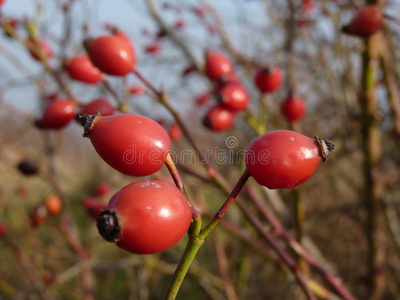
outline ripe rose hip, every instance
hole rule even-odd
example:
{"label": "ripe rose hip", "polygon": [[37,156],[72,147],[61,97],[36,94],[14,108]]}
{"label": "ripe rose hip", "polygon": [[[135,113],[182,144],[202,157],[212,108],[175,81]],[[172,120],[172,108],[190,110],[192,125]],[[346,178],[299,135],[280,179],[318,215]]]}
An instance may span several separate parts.
{"label": "ripe rose hip", "polygon": [[218,94],[217,97],[221,104],[222,104],[227,108],[233,112],[236,112],[244,110],[247,108],[249,101],[249,95],[245,88],[240,84],[234,83],[230,83],[232,84],[227,84],[218,90]]}
{"label": "ripe rose hip", "polygon": [[45,206],[48,214],[51,215],[56,215],[60,213],[62,209],[63,205],[61,200],[58,196],[54,195],[49,195],[45,200]]}
{"label": "ripe rose hip", "polygon": [[234,116],[232,112],[226,108],[221,105],[217,105],[213,107],[207,112],[206,116],[203,121],[204,125],[208,128],[214,131],[218,132],[227,130],[232,127],[232,126],[234,122]]}
{"label": "ripe rose hip", "polygon": [[134,85],[130,88],[130,94],[133,95],[140,95],[145,93],[145,89],[142,85],[138,84]]}
{"label": "ripe rose hip", "polygon": [[123,38],[113,35],[106,35],[108,36],[103,36],[90,40],[86,44],[89,57],[93,64],[101,71],[107,74],[117,76],[123,76],[132,71],[136,63],[136,58],[133,45]]}
{"label": "ripe rose hip", "polygon": [[87,55],[82,55],[71,58],[67,61],[66,65],[67,71],[70,77],[75,80],[89,84],[96,84],[100,82],[104,77],[103,73],[97,68],[93,64]]}
{"label": "ripe rose hip", "polygon": [[43,205],[37,205],[39,206],[35,206],[30,212],[30,214],[29,214],[32,225],[36,227],[40,225],[46,221],[48,217],[48,213],[46,207]]}
{"label": "ripe rose hip", "polygon": [[182,130],[178,124],[176,123],[175,123],[169,128],[168,133],[172,141],[177,141],[181,140],[183,135]]}
{"label": "ripe rose hip", "polygon": [[115,107],[106,99],[102,98],[98,98],[93,100],[87,104],[83,105],[80,112],[80,115],[86,114],[89,115],[93,115],[97,113],[98,111],[102,116],[106,116],[113,115],[115,112]]}
{"label": "ripe rose hip", "polygon": [[[33,47],[39,51],[43,54],[44,58],[48,59],[51,58],[52,54],[52,51],[50,47],[44,40],[34,41],[33,39],[29,39],[28,42],[29,45]],[[32,49],[29,49],[29,54],[30,52],[31,57],[37,61],[41,61],[41,59],[38,54],[37,52]]]}
{"label": "ripe rose hip", "polygon": [[1,237],[7,234],[8,228],[8,227],[5,223],[1,222],[0,223],[0,237]]}
{"label": "ripe rose hip", "polygon": [[121,248],[127,251],[138,254],[149,254],[161,252],[168,249],[176,244],[186,233],[191,223],[192,211],[190,206],[185,196],[174,186],[168,183],[155,180],[148,180],[133,183],[125,187],[115,194],[110,200],[106,211],[102,212],[97,220],[97,226],[101,235],[108,241],[114,243]]}
{"label": "ripe rose hip", "polygon": [[227,75],[234,73],[234,68],[232,64],[229,59],[220,53],[214,51],[210,51],[206,53],[205,58],[205,70],[207,77],[211,80],[215,81],[222,77],[222,76]]}
{"label": "ripe rose hip", "polygon": [[96,186],[95,191],[95,196],[99,197],[106,196],[111,190],[111,189],[110,185],[106,182],[101,182]]}
{"label": "ripe rose hip", "polygon": [[350,22],[350,23],[342,28],[342,31],[345,33],[361,37],[367,37],[371,35],[381,29],[383,25],[383,16],[381,10],[378,6],[374,5],[370,5],[361,8]]}
{"label": "ripe rose hip", "polygon": [[76,107],[74,103],[68,99],[57,99],[49,102],[45,109],[43,114],[41,118],[36,121],[36,125],[40,128],[49,129],[59,129],[63,128],[69,124],[75,117],[75,109]]}
{"label": "ripe rose hip", "polygon": [[112,167],[122,173],[133,176],[146,176],[155,173],[161,168],[170,149],[171,142],[168,133],[158,123],[153,120],[143,116],[131,114],[123,114],[103,117],[98,115],[94,116],[80,115],[79,120],[85,129],[84,137],[89,137],[95,149],[102,159]]}
{"label": "ripe rose hip", "polygon": [[145,51],[150,54],[156,54],[160,52],[161,48],[161,44],[158,42],[156,41],[151,43],[145,47]]}
{"label": "ripe rose hip", "polygon": [[196,100],[196,104],[199,106],[203,106],[203,105],[207,104],[211,96],[211,93],[207,91],[208,92],[205,92],[199,96],[198,96]]}
{"label": "ripe rose hip", "polygon": [[107,205],[103,203],[97,199],[95,198],[87,197],[83,199],[82,203],[85,209],[89,215],[92,219],[97,220],[98,217],[102,211],[107,209]]}
{"label": "ripe rose hip", "polygon": [[296,132],[287,130],[278,130],[268,132],[252,141],[245,153],[245,160],[246,166],[249,172],[259,184],[271,189],[287,189],[295,187],[301,184],[307,180],[313,175],[321,161],[326,161],[328,155],[334,148],[334,144],[328,140],[323,140],[316,137],[313,139]]}
{"label": "ripe rose hip", "polygon": [[283,80],[283,76],[281,71],[278,67],[274,66],[272,67],[263,67],[259,68],[255,76],[254,81],[256,86],[260,91],[262,93],[272,93],[276,91],[281,85]]}
{"label": "ripe rose hip", "polygon": [[299,96],[290,96],[287,98],[282,102],[281,111],[283,115],[288,122],[293,122],[301,120],[304,116],[306,112],[306,104],[303,98]]}

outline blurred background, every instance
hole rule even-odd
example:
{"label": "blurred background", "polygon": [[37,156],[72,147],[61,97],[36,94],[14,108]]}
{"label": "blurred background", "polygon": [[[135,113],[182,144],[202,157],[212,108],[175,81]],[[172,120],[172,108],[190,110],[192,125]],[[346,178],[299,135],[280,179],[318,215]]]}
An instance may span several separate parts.
{"label": "blurred background", "polygon": [[[291,129],[312,137],[330,138],[336,146],[327,163],[320,166],[312,178],[294,190],[268,190],[250,179],[240,198],[250,214],[258,218],[277,244],[271,246],[243,209],[234,205],[200,250],[176,299],[307,299],[295,276],[293,265],[288,264],[277,249],[284,251],[299,268],[313,294],[320,299],[400,299],[400,143],[399,56],[400,2],[392,0],[372,2],[345,0],[286,0],[172,1],[140,0],[89,1],[85,0],[41,1],[1,0],[0,74],[0,299],[162,299],[187,241],[186,236],[177,245],[162,253],[142,256],[128,253],[103,240],[97,231],[93,215],[104,206],[112,195],[127,184],[141,179],[122,175],[101,160],[88,139],[82,137],[83,129],[74,121],[61,130],[44,130],[34,126],[50,100],[74,95],[81,106],[97,98],[107,98],[119,111],[145,115],[159,122],[170,134],[177,164],[192,202],[206,222],[225,201],[226,193],[210,175],[210,166],[232,187],[245,167],[242,159],[224,163],[215,155],[220,149],[240,158],[252,139],[270,130]],[[83,39],[111,33],[117,27],[131,39],[136,51],[138,69],[154,86],[166,90],[172,111],[149,92],[134,74],[123,77],[107,76],[107,84],[88,85],[70,78],[66,70],[67,59],[85,53]],[[220,101],[221,82],[210,80],[204,70],[206,51],[217,51],[230,60],[235,70],[235,81],[246,89],[250,100],[247,109],[234,114],[234,124],[221,133],[204,126],[207,112]],[[383,16],[383,27],[367,39],[343,33],[342,28],[367,4],[380,5]],[[274,93],[261,93],[254,80],[257,70],[264,66],[278,66],[283,74],[283,84]],[[24,42],[34,31],[48,44],[53,54],[47,60],[50,70],[43,61],[33,59]],[[288,120],[281,112],[282,103],[294,95],[304,99],[307,113],[298,120]],[[184,134],[189,131],[200,151],[209,153],[209,164],[179,159],[184,151],[193,151],[194,145]],[[60,197],[63,211],[53,214],[40,212],[50,196]],[[159,173],[149,177],[174,183],[164,166]],[[331,282],[334,277],[352,294],[348,296]],[[61,89],[60,79],[67,88]]]}

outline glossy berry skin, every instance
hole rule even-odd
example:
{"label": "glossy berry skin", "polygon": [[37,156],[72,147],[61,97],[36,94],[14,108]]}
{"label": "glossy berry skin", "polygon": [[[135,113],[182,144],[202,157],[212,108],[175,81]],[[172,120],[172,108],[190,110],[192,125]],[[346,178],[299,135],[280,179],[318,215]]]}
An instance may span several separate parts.
{"label": "glossy berry skin", "polygon": [[232,64],[229,59],[220,53],[214,51],[210,51],[206,53],[205,62],[205,71],[207,76],[210,80],[215,81],[221,78],[222,76],[227,75],[234,73],[234,68]]}
{"label": "glossy berry skin", "polygon": [[92,123],[92,127],[89,131],[85,131],[85,136],[89,136],[94,147],[102,159],[112,167],[122,173],[133,176],[146,176],[152,174],[160,170],[170,149],[171,142],[168,133],[155,121],[143,116],[131,114],[123,114],[104,117],[100,116]]}
{"label": "glossy berry skin", "polygon": [[106,182],[101,182],[96,186],[95,191],[95,196],[99,197],[106,196],[111,190],[111,189],[110,185]]}
{"label": "glossy berry skin", "polygon": [[276,91],[282,84],[283,80],[283,76],[281,71],[279,67],[274,66],[272,67],[263,67],[259,68],[255,76],[254,81],[256,86],[260,91],[262,93],[272,93]]}
{"label": "glossy berry skin", "polygon": [[221,104],[222,104],[227,108],[233,112],[241,111],[246,109],[248,105],[250,96],[245,88],[240,84],[234,83],[230,83],[232,84],[227,84],[223,86],[223,87],[219,89],[217,97]]}
{"label": "glossy berry skin", "polygon": [[132,71],[136,63],[136,56],[132,45],[127,40],[117,36],[111,35],[102,36],[89,41],[87,47],[89,57],[93,64],[101,71],[109,75],[119,76],[123,76]]}
{"label": "glossy berry skin", "polygon": [[68,125],[75,117],[76,112],[75,111],[75,104],[71,101],[67,99],[57,99],[49,102],[43,113],[42,117],[37,121],[36,125],[41,128],[48,129],[61,129]]}
{"label": "glossy berry skin", "polygon": [[[161,181],[153,180],[146,180],[133,183],[125,187],[115,194],[110,200],[107,210],[100,215],[97,221],[97,225],[102,236],[108,241],[113,242],[121,248],[127,251],[138,254],[149,254],[161,252],[168,249],[176,244],[185,234],[190,226],[192,215],[192,210],[185,196],[173,185]],[[110,226],[105,226],[111,222],[117,226],[111,229]]]}
{"label": "glossy berry skin", "polygon": [[287,189],[295,187],[303,183],[313,175],[323,158],[317,139],[313,139],[296,132],[287,130],[277,130],[268,132],[252,141],[245,153],[245,160],[246,166],[249,172],[259,184],[270,189]]}
{"label": "glossy berry skin", "polygon": [[97,220],[98,216],[100,215],[102,211],[107,209],[107,205],[104,203],[95,198],[87,197],[83,199],[82,204],[89,215],[93,220]]}
{"label": "glossy berry skin", "polygon": [[45,200],[45,206],[48,214],[51,215],[56,215],[60,213],[63,207],[62,201],[61,200],[58,196],[54,195],[49,195]]}
{"label": "glossy berry skin", "polygon": [[217,105],[213,107],[207,112],[206,116],[203,121],[204,125],[208,128],[214,131],[218,132],[225,131],[231,128],[234,122],[234,116],[232,112],[228,109],[221,105]]}
{"label": "glossy berry skin", "polygon": [[80,112],[81,115],[85,114],[90,115],[96,114],[98,111],[102,116],[106,116],[113,115],[115,112],[115,107],[106,99],[102,98],[98,98],[93,100],[87,104],[83,105]]}
{"label": "glossy berry skin", "polygon": [[[48,59],[52,57],[52,51],[49,45],[44,40],[40,40],[37,42],[36,43],[33,39],[29,39],[28,42],[28,44],[34,46],[32,47],[37,47],[37,49],[41,51],[44,57]],[[29,49],[29,54],[30,52],[31,57],[37,61],[41,61],[40,57],[39,57],[38,53],[37,53],[31,49]]]}
{"label": "glossy berry skin", "polygon": [[383,16],[381,10],[378,6],[374,5],[370,5],[361,8],[357,13],[355,17],[351,20],[349,24],[343,27],[342,31],[348,34],[361,37],[368,37],[382,28],[383,24]]}
{"label": "glossy berry skin", "polygon": [[306,112],[306,104],[303,98],[299,96],[289,96],[289,97],[285,99],[282,103],[281,110],[281,112],[285,118],[288,122],[293,122],[301,120],[304,116]]}
{"label": "glossy berry skin", "polygon": [[67,61],[66,66],[67,71],[70,77],[75,80],[85,83],[90,84],[96,84],[100,82],[104,77],[103,73],[97,68],[93,64],[87,55],[81,55],[72,58]]}

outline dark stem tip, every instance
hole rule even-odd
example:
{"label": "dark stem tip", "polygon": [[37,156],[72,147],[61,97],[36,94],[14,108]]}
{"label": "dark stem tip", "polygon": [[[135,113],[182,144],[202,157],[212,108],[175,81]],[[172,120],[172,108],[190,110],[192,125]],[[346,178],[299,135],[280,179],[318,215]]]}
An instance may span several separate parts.
{"label": "dark stem tip", "polygon": [[97,227],[100,234],[105,240],[109,242],[116,243],[118,242],[121,236],[121,228],[119,222],[117,211],[105,210],[100,213],[100,214],[97,219]]}

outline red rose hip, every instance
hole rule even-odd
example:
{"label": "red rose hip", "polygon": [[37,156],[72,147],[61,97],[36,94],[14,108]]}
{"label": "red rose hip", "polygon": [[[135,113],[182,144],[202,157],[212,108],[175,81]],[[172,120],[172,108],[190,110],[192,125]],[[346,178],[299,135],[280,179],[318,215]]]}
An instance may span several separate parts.
{"label": "red rose hip", "polygon": [[213,107],[207,112],[206,116],[203,121],[204,125],[208,128],[214,131],[218,132],[227,130],[232,127],[232,126],[234,122],[234,116],[232,112],[228,109],[221,105],[217,105]]}
{"label": "red rose hip", "polygon": [[170,137],[163,127],[153,120],[143,116],[131,114],[124,114],[103,117],[99,115],[94,116],[82,115],[78,117],[80,122],[85,128],[84,136],[89,137],[95,149],[102,159],[112,167],[118,171],[127,175],[136,176],[146,176],[154,173],[160,170],[170,149],[171,143]]}
{"label": "red rose hip", "polygon": [[345,33],[361,37],[367,37],[371,35],[381,29],[383,25],[383,16],[381,10],[378,6],[374,5],[370,5],[361,8],[357,13],[355,17],[351,20],[349,24],[343,27],[342,31]]}
{"label": "red rose hip", "polygon": [[271,67],[263,67],[259,68],[255,76],[254,81],[256,86],[260,91],[262,93],[272,93],[274,92],[282,85],[283,77],[281,70],[278,67],[275,66]]}
{"label": "red rose hip", "polygon": [[89,57],[93,64],[101,71],[107,74],[117,76],[123,76],[132,71],[136,63],[136,57],[133,49],[133,45],[127,42],[127,40],[117,36],[111,35],[103,36],[88,41],[86,45]]}
{"label": "red rose hip", "polygon": [[115,107],[106,99],[102,98],[98,98],[93,100],[87,104],[83,105],[81,109],[80,114],[83,115],[83,114],[92,115],[96,114],[98,111],[102,116],[106,116],[113,115],[115,112]]}
{"label": "red rose hip", "polygon": [[71,100],[67,99],[57,99],[55,100],[51,100],[46,107],[42,116],[37,122],[36,120],[36,124],[39,128],[50,129],[61,129],[68,125],[75,117],[76,112],[75,111],[76,106]]}
{"label": "red rose hip", "polygon": [[245,153],[245,160],[246,166],[249,172],[259,184],[271,189],[287,189],[295,187],[301,184],[307,180],[313,175],[321,161],[326,161],[328,155],[334,148],[334,144],[328,140],[323,140],[316,137],[313,139],[296,132],[287,130],[278,130],[268,132],[252,141]]}
{"label": "red rose hip", "polygon": [[229,59],[220,53],[214,51],[206,52],[205,70],[207,77],[211,80],[215,81],[225,75],[230,75],[228,74],[234,73],[234,68],[232,64]]}
{"label": "red rose hip", "polygon": [[102,72],[97,68],[93,64],[87,55],[82,55],[71,58],[67,61],[66,65],[67,71],[70,77],[75,80],[89,84],[96,84],[102,80],[104,76]]}
{"label": "red rose hip", "polygon": [[306,112],[306,104],[303,98],[299,96],[290,96],[287,98],[282,102],[281,111],[283,115],[288,122],[293,122],[301,120],[304,116]]}
{"label": "red rose hip", "polygon": [[231,83],[223,86],[219,89],[217,97],[222,104],[231,111],[236,112],[241,111],[246,109],[248,105],[250,96],[246,90],[241,84],[235,83]]}
{"label": "red rose hip", "polygon": [[107,209],[99,215],[97,222],[97,226],[101,235],[108,241],[114,243],[121,248],[127,251],[138,254],[148,254],[157,253],[168,249],[176,244],[186,233],[191,223],[192,211],[190,206],[185,196],[174,186],[168,183],[154,180],[146,180],[133,183],[125,187],[115,194],[110,200]]}

